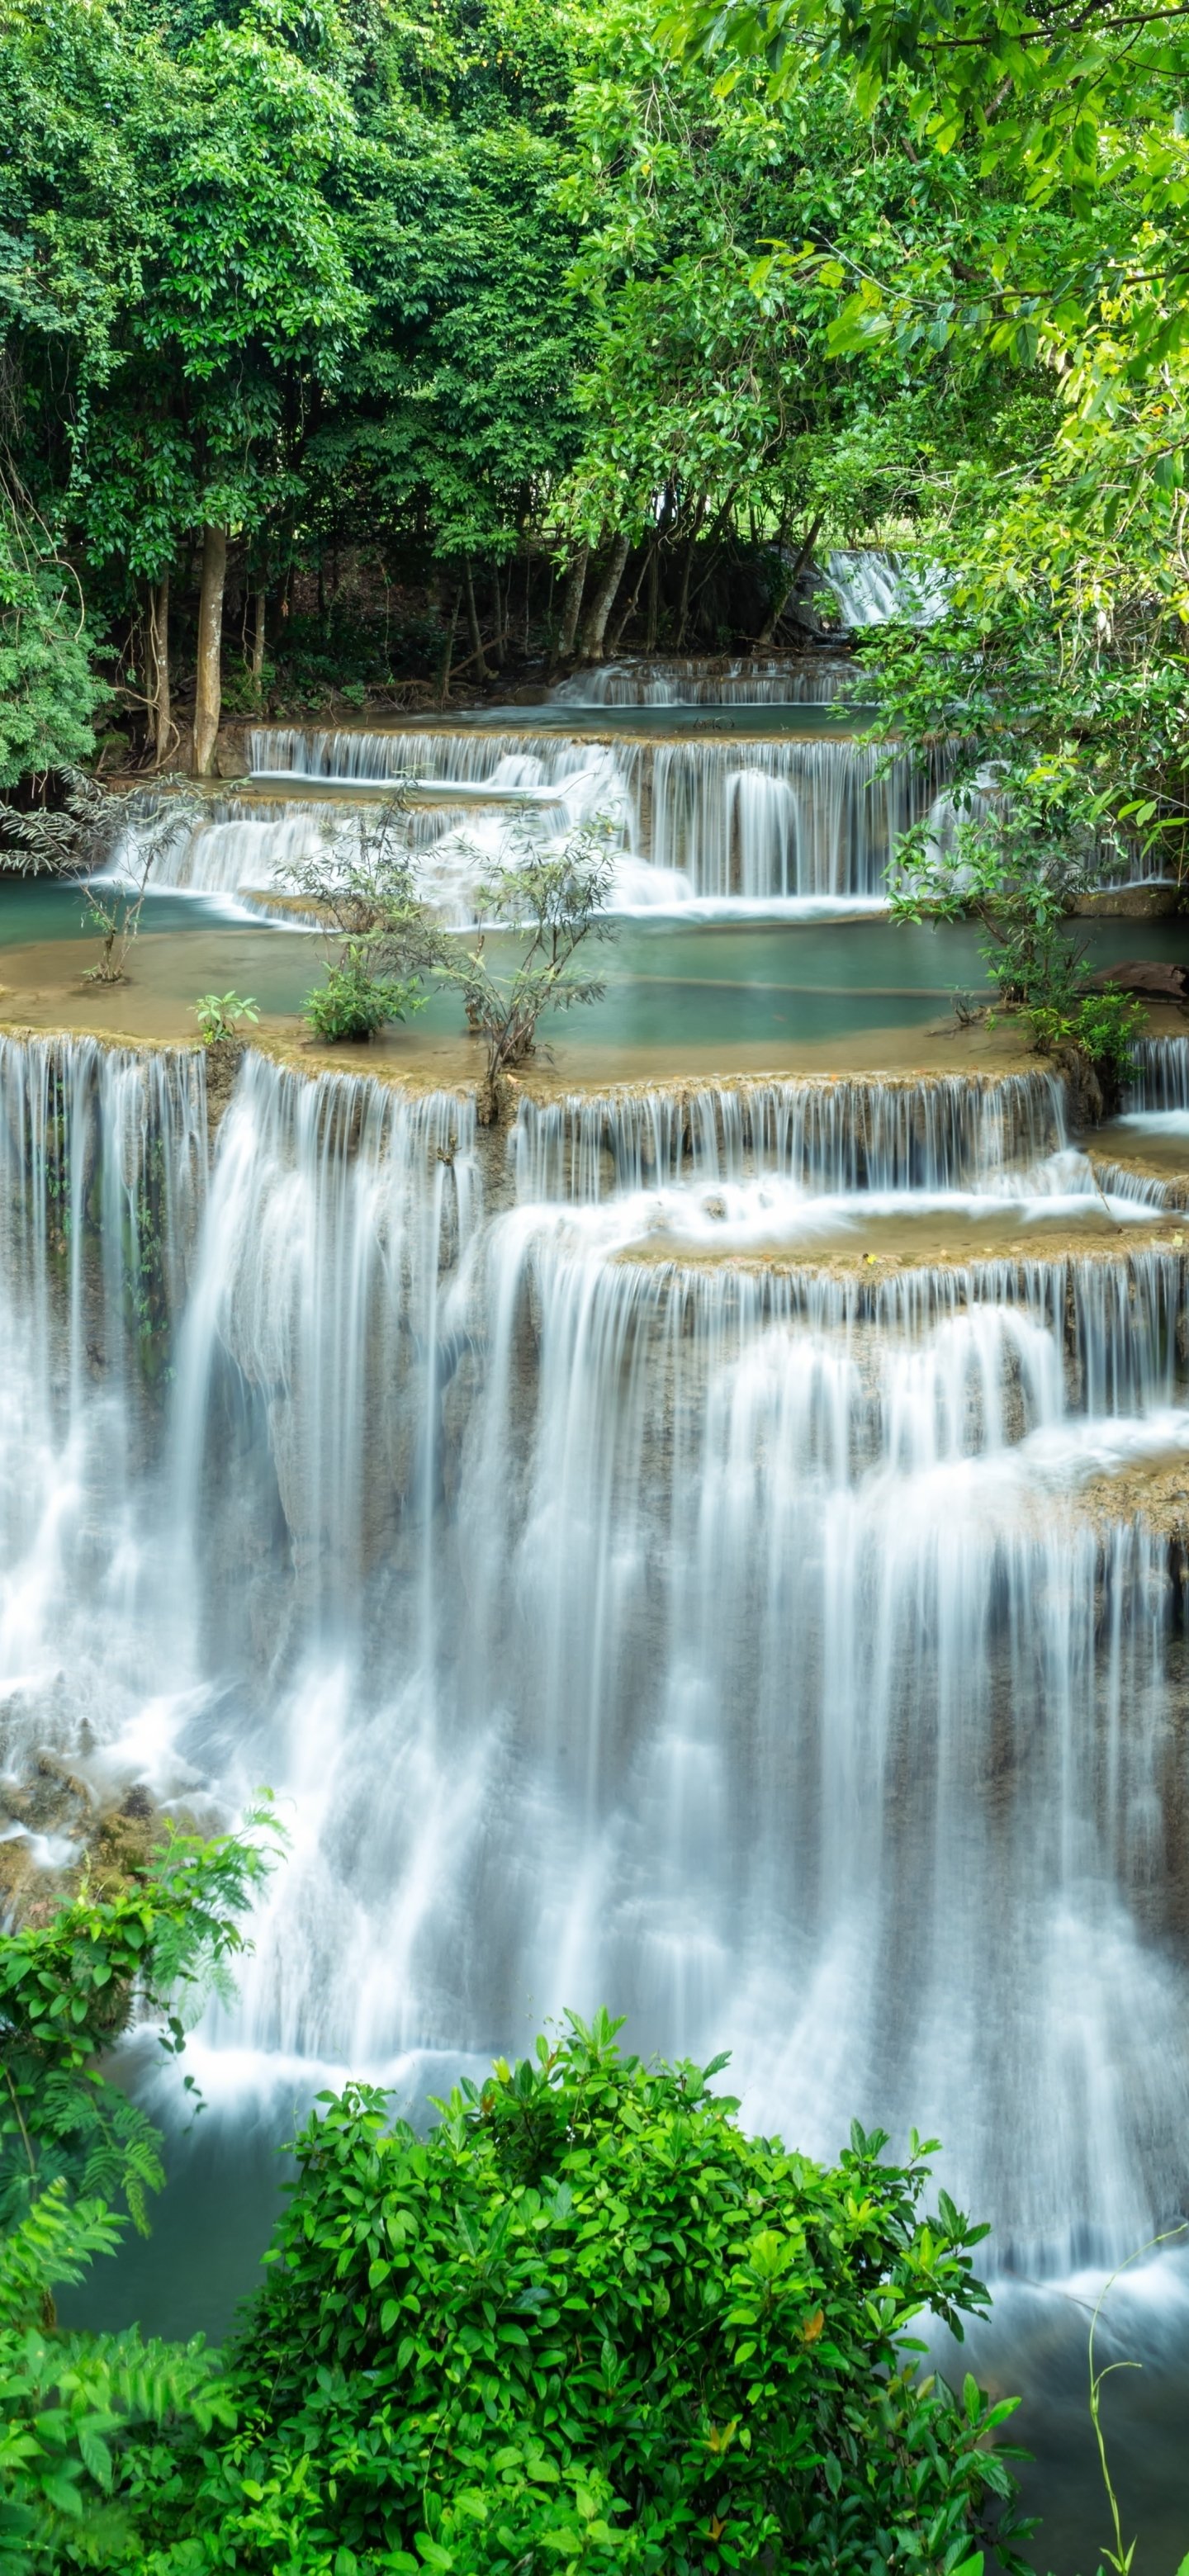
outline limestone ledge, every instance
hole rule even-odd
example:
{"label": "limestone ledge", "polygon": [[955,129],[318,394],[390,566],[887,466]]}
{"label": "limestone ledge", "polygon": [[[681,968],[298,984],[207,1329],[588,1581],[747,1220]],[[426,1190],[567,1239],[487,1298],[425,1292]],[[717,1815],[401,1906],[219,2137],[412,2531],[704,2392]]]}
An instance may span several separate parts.
{"label": "limestone ledge", "polygon": [[615,1249],[607,1258],[619,1268],[670,1269],[674,1274],[711,1275],[728,1271],[751,1277],[838,1280],[875,1290],[894,1278],[928,1287],[929,1281],[969,1282],[971,1294],[1023,1292],[1038,1271],[1079,1265],[1111,1272],[1122,1266],[1134,1273],[1146,1254],[1162,1254],[1177,1265],[1181,1296],[1185,1296],[1189,1233],[1170,1221],[1169,1227],[1101,1226],[1048,1231],[1029,1242],[1022,1232],[994,1245],[924,1248],[904,1246],[870,1250],[872,1228],[857,1227],[855,1247],[804,1250],[795,1248],[700,1249],[659,1234]]}

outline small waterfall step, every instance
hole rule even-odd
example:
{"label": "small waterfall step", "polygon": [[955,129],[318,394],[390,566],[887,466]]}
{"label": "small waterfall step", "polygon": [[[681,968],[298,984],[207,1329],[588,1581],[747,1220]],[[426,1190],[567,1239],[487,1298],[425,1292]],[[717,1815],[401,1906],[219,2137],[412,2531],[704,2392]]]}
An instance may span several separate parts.
{"label": "small waterfall step", "polygon": [[717,661],[696,658],[626,661],[583,670],[555,685],[550,694],[553,704],[579,709],[615,706],[795,705],[831,703],[846,693],[856,694],[857,666],[848,659],[821,654],[778,657],[732,657]]}
{"label": "small waterfall step", "polygon": [[974,1175],[1042,1158],[1066,1143],[1066,1087],[1059,1075],[1041,1071],[1001,1075],[832,1076],[661,1084],[567,1095],[551,1103],[522,1098],[508,1146],[519,1197],[591,1199],[683,1176],[723,1181],[769,1170],[840,1192],[861,1188],[953,1187]]}

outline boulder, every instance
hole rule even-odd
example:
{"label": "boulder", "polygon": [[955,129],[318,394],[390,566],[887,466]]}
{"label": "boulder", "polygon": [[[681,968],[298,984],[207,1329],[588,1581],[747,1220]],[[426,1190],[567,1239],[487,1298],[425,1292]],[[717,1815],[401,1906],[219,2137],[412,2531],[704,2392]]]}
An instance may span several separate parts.
{"label": "boulder", "polygon": [[1189,966],[1152,961],[1132,960],[1101,968],[1086,978],[1086,987],[1089,991],[1112,989],[1180,1001],[1189,997]]}

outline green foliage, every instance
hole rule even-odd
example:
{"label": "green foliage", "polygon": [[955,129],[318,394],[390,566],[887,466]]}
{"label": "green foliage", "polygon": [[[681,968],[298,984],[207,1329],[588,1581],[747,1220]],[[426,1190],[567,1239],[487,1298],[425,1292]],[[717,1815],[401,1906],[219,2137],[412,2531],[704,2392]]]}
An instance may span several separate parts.
{"label": "green foliage", "polygon": [[183,2049],[186,2027],[212,1991],[229,1991],[231,1961],[246,1948],[241,1923],[269,1865],[278,1830],[267,1807],[247,1818],[248,1833],[203,1838],[170,1828],[140,1875],[99,1894],[88,1879],[48,1916],[0,1939],[0,2572],[41,2576],[64,2566],[135,2567],[145,2563],[134,2501],[144,2482],[143,2436],[169,2435],[157,2476],[168,2491],[178,2441],[232,2428],[235,2413],[217,2361],[199,2342],[183,2348],[143,2342],[137,2332],[95,2336],[61,2331],[52,2293],[81,2280],[95,2256],[114,2252],[126,2224],[113,2199],[145,2230],[147,2194],[163,2181],[159,2139],[150,2121],[101,2070],[101,2061],[133,2019],[162,2017],[159,2041],[173,2055]]}
{"label": "green foliage", "polygon": [[[235,2359],[240,2428],[193,2506],[203,2568],[439,2570],[481,2576],[559,2565],[673,2576],[779,2563],[859,2572],[885,2565],[892,2530],[898,2567],[949,2572],[970,2556],[985,2511],[1010,2500],[1013,2478],[992,2439],[1013,2408],[987,2404],[969,2377],[959,2400],[922,2369],[910,2331],[923,2312],[960,2326],[986,2303],[970,2260],[980,2236],[944,2196],[926,2217],[924,2147],[902,2168],[882,2163],[883,2137],[859,2132],[832,2171],[740,2130],[734,2102],[709,2090],[715,2067],[650,2065],[620,2053],[613,2022],[601,2013],[589,2029],[575,2017],[535,2057],[454,2092],[428,2138],[386,2121],[383,2095],[357,2085],[324,2106],[297,2141],[298,2178],[272,2251],[272,2275]],[[998,2535],[1002,2564],[1015,2565],[1010,2506]]]}
{"label": "green foliage", "polygon": [[982,924],[980,948],[992,971],[1002,1003],[1027,1018],[1035,1047],[1044,1054],[1072,1044],[1120,1083],[1132,1068],[1131,1040],[1144,1017],[1143,1007],[1119,991],[1084,992],[1082,978],[1084,947],[1069,930],[1069,912],[1074,897],[1085,889],[1103,858],[1091,839],[1085,809],[1049,792],[1044,782],[1001,771],[992,787],[984,787],[980,800],[987,809],[982,819],[971,819],[969,794],[955,790],[958,824],[951,853],[939,853],[928,821],[913,828],[899,843],[892,897],[893,917],[916,922],[927,915],[952,919],[971,912]]}
{"label": "green foliage", "polygon": [[601,979],[573,971],[573,958],[592,933],[600,939],[610,933],[605,914],[613,868],[606,830],[596,822],[572,832],[561,845],[542,854],[530,839],[479,887],[480,917],[508,926],[528,939],[510,973],[499,973],[488,961],[485,936],[443,971],[461,994],[469,1027],[487,1042],[486,1077],[480,1092],[480,1117],[489,1123],[500,1113],[502,1075],[534,1053],[541,1016],[598,1000],[605,988]]}
{"label": "green foliage", "polygon": [[210,993],[201,997],[193,1007],[203,1045],[208,1047],[235,1038],[241,1026],[258,1023],[260,1014],[254,998],[238,996],[233,990],[221,995]]}
{"label": "green foliage", "polygon": [[366,1041],[384,1024],[406,1019],[425,1005],[424,981],[445,955],[442,938],[420,902],[412,861],[401,832],[403,805],[400,783],[394,782],[392,795],[379,810],[360,816],[354,848],[348,853],[326,841],[293,865],[286,882],[325,928],[328,954],[323,984],[306,998],[305,1014],[316,1034],[329,1041]]}
{"label": "green foliage", "polygon": [[174,2054],[183,2048],[187,2018],[194,2018],[211,1992],[228,1989],[231,1963],[245,1946],[240,1924],[267,1869],[278,1831],[266,1807],[246,1819],[257,1840],[230,1833],[206,1839],[169,1826],[142,1880],[93,1896],[86,1875],[77,1896],[62,1903],[46,1923],[27,1923],[0,1944],[0,2225],[22,2215],[50,2183],[64,2182],[88,2199],[121,2197],[136,2225],[145,2226],[145,2192],[160,2185],[156,2132],[94,2063],[136,2017],[161,2016],[160,2044]]}
{"label": "green foliage", "polygon": [[1037,1052],[1049,1053],[1066,1044],[1078,1047],[1095,1067],[1107,1071],[1116,1086],[1125,1083],[1134,1074],[1135,1060],[1132,1042],[1145,1017],[1142,1005],[1121,992],[1108,990],[1081,996],[1070,1009],[1034,1002],[1025,1008]]}
{"label": "green foliage", "polygon": [[0,490],[0,791],[28,776],[71,765],[88,757],[94,749],[93,719],[102,694],[90,666],[80,592],[68,566],[58,560],[28,520],[22,520]]}
{"label": "green foliage", "polygon": [[219,2357],[196,2342],[184,2348],[143,2341],[136,2331],[97,2336],[61,2332],[54,2324],[50,2289],[80,2280],[94,2257],[114,2250],[119,2225],[100,2202],[70,2202],[64,2181],[51,2184],[18,2225],[0,2237],[0,2573],[21,2576],[69,2565],[108,2568],[140,2564],[140,2537],[126,2491],[124,2455],[130,2442],[151,2427],[177,2440],[184,2427],[200,2437],[234,2425],[234,2410],[219,2371]]}
{"label": "green foliage", "polygon": [[315,1035],[327,1042],[366,1042],[382,1027],[405,1018],[410,1011],[422,1007],[423,999],[417,989],[396,979],[373,975],[365,965],[350,961],[341,966],[327,966],[323,983],[306,997],[304,1014]]}
{"label": "green foliage", "polygon": [[48,875],[81,881],[113,854],[126,808],[123,801],[104,791],[95,779],[72,764],[48,774],[43,781],[44,799],[27,809],[11,806],[0,809],[0,839],[5,867],[15,873],[32,876]]}
{"label": "green foliage", "polygon": [[[271,2274],[229,2356],[59,2328],[52,2295],[116,2245],[122,2223],[101,2195],[114,2173],[97,2058],[137,2010],[165,2014],[164,2046],[181,2049],[185,2015],[243,1947],[240,1919],[269,1861],[257,1836],[170,1836],[132,1888],[76,1897],[0,1946],[4,2197],[0,2239],[0,2571],[50,2576],[67,2567],[134,2568],[149,2576],[364,2576],[364,2570],[489,2576],[556,2566],[709,2576],[794,2553],[798,2564],[868,2575],[896,2531],[896,2565],[925,2576],[969,2576],[985,2514],[996,2514],[999,2563],[1017,2569],[1009,2453],[994,2445],[1015,2401],[989,2404],[969,2375],[958,2398],[922,2367],[912,2328],[927,2313],[954,2330],[987,2304],[971,2256],[981,2237],[942,2192],[935,2216],[922,2210],[930,2148],[913,2141],[907,2166],[883,2164],[884,2137],[857,2130],[835,2170],[741,2131],[734,2101],[709,2090],[725,2059],[704,2070],[623,2057],[606,2013],[452,2094],[427,2139],[386,2119],[384,2095],[362,2085],[326,2097],[296,2143],[297,2175],[270,2254]],[[125,2141],[118,2179],[135,2213],[144,2161]]]}
{"label": "green foliage", "polygon": [[1182,877],[1189,817],[1184,632],[1189,610],[1184,457],[1189,446],[1189,290],[1182,246],[1189,157],[1183,114],[1189,35],[1176,10],[1121,17],[1044,10],[1025,24],[976,0],[958,6],[880,5],[859,16],[831,0],[676,0],[665,21],[669,41],[731,97],[756,85],[810,117],[841,75],[876,142],[893,101],[906,112],[927,186],[950,190],[955,230],[903,225],[864,244],[821,231],[786,232],[770,270],[835,298],[826,344],[868,374],[897,354],[917,378],[965,382],[968,397],[959,449],[933,481],[930,551],[951,573],[952,614],[924,639],[893,638],[873,655],[889,718],[918,740],[956,709],[965,746],[991,732],[1025,781],[1040,765],[1081,806],[1132,832],[1162,872]]}
{"label": "green foliage", "polygon": [[585,218],[578,277],[590,299],[594,363],[580,381],[588,430],[564,499],[583,534],[620,521],[648,548],[681,564],[678,630],[690,597],[683,559],[695,548],[703,565],[693,598],[719,558],[766,539],[771,577],[780,580],[774,543],[800,544],[813,526],[824,543],[852,542],[890,516],[911,522],[927,516],[938,467],[962,452],[974,370],[968,361],[931,363],[927,399],[897,340],[867,348],[861,370],[834,344],[841,289],[851,271],[903,270],[905,242],[944,275],[966,265],[985,222],[977,193],[916,149],[904,96],[891,89],[873,123],[844,74],[822,74],[809,101],[779,95],[750,67],[726,86],[698,62],[668,59],[649,17],[628,1],[607,18],[603,46],[575,85],[575,118],[583,151],[566,193]]}

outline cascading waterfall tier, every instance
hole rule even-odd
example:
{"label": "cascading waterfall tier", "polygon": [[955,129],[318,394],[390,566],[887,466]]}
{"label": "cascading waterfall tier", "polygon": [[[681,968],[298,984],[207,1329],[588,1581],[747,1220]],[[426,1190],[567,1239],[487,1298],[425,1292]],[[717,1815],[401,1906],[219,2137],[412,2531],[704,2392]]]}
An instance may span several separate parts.
{"label": "cascading waterfall tier", "polygon": [[1189,1037],[1134,1040],[1131,1050],[1135,1065],[1135,1074],[1127,1095],[1129,1110],[1160,1113],[1189,1111]]}
{"label": "cascading waterfall tier", "polygon": [[552,688],[553,702],[578,706],[617,705],[818,704],[831,702],[844,692],[861,695],[861,677],[854,664],[843,658],[829,659],[823,654],[790,659],[733,658],[718,666],[702,658],[613,663],[578,672]]}
{"label": "cascading waterfall tier", "polygon": [[[473,730],[464,732],[328,733],[258,730],[249,737],[252,768],[260,777],[340,781],[420,780],[502,798],[538,800],[540,830],[558,834],[583,822],[604,821],[636,871],[622,871],[618,899],[644,903],[693,897],[715,901],[882,897],[884,870],[901,834],[927,805],[937,783],[901,757],[886,765],[878,747],[841,737],[597,742],[544,733]],[[435,816],[437,861],[428,882],[445,894],[451,858],[465,884],[527,827],[508,818]],[[422,823],[421,847],[429,850],[435,826]]]}
{"label": "cascading waterfall tier", "polygon": [[[259,729],[248,736],[253,775],[270,790],[269,803],[252,803],[250,792],[212,800],[196,818],[188,808],[156,861],[155,884],[200,893],[265,893],[285,886],[290,870],[315,854],[346,863],[358,848],[364,791],[410,786],[395,826],[415,857],[425,893],[446,918],[461,924],[474,918],[478,890],[493,865],[514,865],[526,846],[549,846],[584,825],[605,829],[615,856],[614,904],[620,909],[806,901],[880,903],[885,870],[902,833],[928,805],[937,783],[901,757],[886,765],[878,747],[842,737],[601,742],[558,734],[472,728],[465,731],[323,732]],[[130,821],[131,838],[148,826],[148,806]],[[304,781],[345,799],[301,795]],[[277,785],[292,787],[292,796],[275,801]]]}
{"label": "cascading waterfall tier", "polygon": [[705,1082],[577,1094],[549,1103],[521,1100],[508,1147],[520,1199],[593,1198],[683,1176],[734,1181],[757,1171],[775,1171],[828,1190],[947,1188],[1018,1162],[1034,1163],[1066,1143],[1064,1086],[1056,1076],[1039,1072],[979,1080],[960,1077],[844,1077],[774,1081]]}
{"label": "cascading waterfall tier", "polygon": [[142,1579],[150,1579],[142,1539],[161,1503],[160,1462],[178,1312],[205,1191],[207,1167],[205,1068],[201,1054],[136,1054],[89,1039],[0,1039],[0,1280],[5,1354],[0,1397],[0,1768],[19,1768],[33,1750],[116,1746],[137,1729],[154,1656],[138,1625]]}
{"label": "cascading waterfall tier", "polygon": [[845,630],[859,631],[896,619],[921,627],[931,624],[946,613],[950,585],[942,569],[910,562],[892,552],[872,549],[836,549],[829,554],[824,577]]}
{"label": "cascading waterfall tier", "polygon": [[[407,2048],[506,2050],[565,2003],[627,2010],[635,2043],[704,2054],[729,2045],[749,2115],[813,2150],[835,2150],[851,2117],[942,2136],[949,2183],[996,2222],[998,2256],[1051,2265],[1140,2243],[1186,2189],[1188,1985],[1178,1926],[1184,1767],[1181,1547],[1136,1501],[1151,1462],[1188,1457],[1183,1258],[1154,1210],[1111,1215],[1094,1250],[837,1271],[805,1251],[758,1262],[739,1249],[763,1193],[812,1210],[843,1199],[861,1228],[882,1198],[1028,1206],[1098,1194],[1064,1135],[1061,1088],[1042,1074],[979,1083],[740,1085],[522,1107],[504,1162],[458,1096],[413,1097],[358,1077],[304,1078],[247,1055],[203,1186],[200,1069],[158,1058],[143,1067],[66,1045],[1,1053],[8,1292],[22,1322],[8,1396],[57,1462],[81,1439],[91,1481],[85,1537],[73,1502],[33,1557],[28,1511],[5,1527],[2,1707],[41,1711],[57,1741],[191,1799],[201,1783],[230,1807],[268,1777],[293,1827],[232,2022],[212,2021],[211,2047],[294,2065],[381,2073]],[[167,1152],[183,1179],[162,1227],[167,1390],[148,1369],[136,1306],[103,1291],[122,1355],[94,1368],[70,1272],[76,1228],[126,1237]],[[640,1251],[641,1227],[656,1210],[687,1253]],[[55,1243],[61,1174],[68,1173],[68,1251]],[[61,1370],[72,1333],[83,1350],[72,1393]]]}

